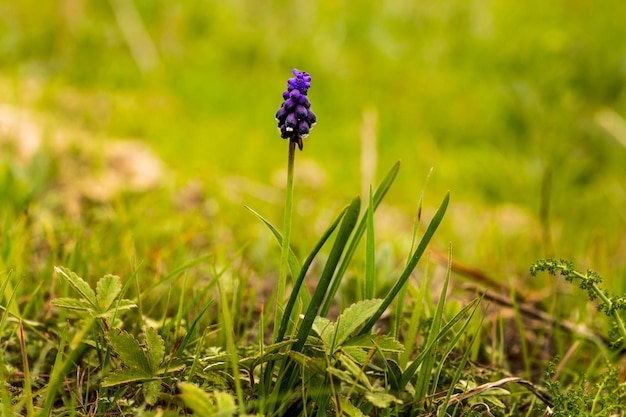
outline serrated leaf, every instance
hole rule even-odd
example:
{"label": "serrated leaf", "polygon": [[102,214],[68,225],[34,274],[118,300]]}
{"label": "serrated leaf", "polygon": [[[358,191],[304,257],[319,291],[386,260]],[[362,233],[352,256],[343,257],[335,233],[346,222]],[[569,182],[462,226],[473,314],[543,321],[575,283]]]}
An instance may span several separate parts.
{"label": "serrated leaf", "polygon": [[353,332],[365,323],[377,310],[383,301],[379,299],[372,299],[370,300],[363,300],[356,303],[345,309],[336,322],[336,336],[331,333],[335,331],[334,329],[328,328],[323,331],[322,338],[325,340],[333,340],[333,336],[335,346],[339,346],[343,344]]}
{"label": "serrated leaf", "polygon": [[145,355],[138,342],[133,336],[122,330],[116,329],[112,329],[107,332],[106,338],[109,344],[114,351],[125,366],[138,369],[151,376],[152,372]]}
{"label": "serrated leaf", "polygon": [[141,370],[136,368],[126,368],[119,370],[115,371],[103,379],[102,386],[107,387],[118,385],[131,382],[142,381],[152,378],[152,375]]}
{"label": "serrated leaf", "polygon": [[124,299],[120,300],[116,303],[114,308],[110,309],[119,311],[133,309],[131,308],[136,308],[137,306],[134,302],[128,299]]}
{"label": "serrated leaf", "polygon": [[55,271],[63,277],[85,300],[89,302],[94,309],[97,309],[98,305],[95,293],[88,283],[81,278],[75,273],[67,268],[63,267],[55,267]]}
{"label": "serrated leaf", "polygon": [[377,336],[366,334],[351,338],[343,344],[344,348],[348,346],[355,347],[359,347],[368,350],[375,346],[379,350],[386,352],[404,352],[404,346],[396,339],[390,336],[385,335]]}
{"label": "serrated leaf", "polygon": [[73,298],[58,298],[53,300],[52,299],[52,304],[57,307],[70,309],[75,310],[86,310],[90,311],[93,309],[90,303],[85,300],[81,300]]}
{"label": "serrated leaf", "polygon": [[150,368],[154,374],[158,370],[164,356],[164,341],[154,328],[148,327],[144,329],[145,337],[147,356]]}
{"label": "serrated leaf", "polygon": [[180,396],[186,406],[190,408],[194,413],[200,417],[209,417],[214,415],[215,408],[208,394],[194,384],[185,382],[182,382],[178,385],[181,391]]}
{"label": "serrated leaf", "polygon": [[148,381],[143,383],[143,391],[146,403],[149,405],[154,405],[158,399],[158,395],[161,390],[161,382],[158,380]]}
{"label": "serrated leaf", "polygon": [[366,399],[372,404],[376,407],[381,408],[385,408],[389,407],[389,405],[393,403],[402,404],[402,401],[390,394],[383,392],[370,392],[365,394]]}
{"label": "serrated leaf", "polygon": [[178,385],[181,391],[180,398],[184,401],[185,405],[193,410],[194,414],[200,417],[209,417],[214,416],[216,409],[207,393],[194,384],[186,382],[180,382]]}
{"label": "serrated leaf", "polygon": [[169,361],[158,369],[155,373],[157,375],[161,375],[166,373],[179,371],[183,369],[187,366],[182,360],[178,359],[174,359],[170,361]]}
{"label": "serrated leaf", "polygon": [[114,275],[106,275],[97,282],[96,289],[96,296],[100,314],[108,311],[113,302],[120,293],[122,286],[120,278]]}
{"label": "serrated leaf", "polygon": [[237,411],[235,400],[232,395],[226,392],[217,391],[212,394],[218,412],[214,415],[221,417],[234,416]]}
{"label": "serrated leaf", "polygon": [[323,358],[314,358],[310,357],[298,352],[293,351],[289,351],[288,355],[292,359],[299,364],[304,368],[314,373],[325,373],[327,366],[327,361]]}
{"label": "serrated leaf", "polygon": [[350,372],[353,376],[359,380],[362,385],[371,391],[374,389],[362,368],[363,364],[365,360],[357,362],[348,355],[342,353],[339,357],[340,362],[344,368]]}
{"label": "serrated leaf", "polygon": [[334,324],[328,319],[320,316],[316,316],[314,320],[312,327],[313,331],[322,338],[325,344],[329,346],[333,339],[327,340],[323,338],[323,335],[327,333],[334,334]]}
{"label": "serrated leaf", "polygon": [[355,406],[350,402],[349,398],[343,396],[339,396],[339,400],[341,407],[342,412],[348,417],[363,417],[365,416],[361,410]]}
{"label": "serrated leaf", "polygon": [[348,356],[358,363],[365,363],[367,360],[368,352],[361,347],[347,346],[343,346],[342,349],[343,353]]}

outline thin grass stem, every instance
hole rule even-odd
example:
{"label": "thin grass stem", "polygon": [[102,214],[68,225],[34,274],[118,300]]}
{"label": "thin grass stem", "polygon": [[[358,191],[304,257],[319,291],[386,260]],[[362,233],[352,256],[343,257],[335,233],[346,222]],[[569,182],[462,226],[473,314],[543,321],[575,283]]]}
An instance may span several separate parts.
{"label": "thin grass stem", "polygon": [[277,294],[275,304],[274,330],[273,335],[275,340],[282,318],[283,312],[283,304],[285,296],[290,245],[292,218],[293,196],[293,182],[295,159],[296,142],[290,140],[288,159],[288,164],[286,192],[284,218],[283,235],[278,283]]}

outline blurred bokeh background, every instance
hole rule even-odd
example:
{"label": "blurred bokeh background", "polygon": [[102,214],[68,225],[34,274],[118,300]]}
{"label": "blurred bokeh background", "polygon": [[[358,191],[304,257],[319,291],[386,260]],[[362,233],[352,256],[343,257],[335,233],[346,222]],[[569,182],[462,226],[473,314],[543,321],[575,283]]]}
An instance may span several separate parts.
{"label": "blurred bokeh background", "polygon": [[[101,145],[120,137],[148,145],[162,162],[167,184],[193,200],[193,184],[202,190],[202,199],[209,201],[213,224],[233,229],[233,241],[246,241],[267,233],[242,206],[250,205],[281,225],[283,172],[288,148],[277,131],[274,117],[292,67],[307,71],[314,77],[309,93],[318,121],[296,161],[296,246],[304,251],[334,213],[372,181],[377,183],[398,158],[403,162],[400,173],[377,220],[378,238],[391,243],[389,250],[403,257],[410,241],[415,208],[429,172],[434,168],[426,186],[425,217],[430,215],[448,189],[453,201],[435,246],[444,251],[451,241],[455,258],[505,279],[515,276],[525,279],[530,262],[545,254],[569,258],[606,274],[614,291],[626,291],[626,4],[621,0],[531,0],[413,1],[309,0],[305,1],[197,0],[178,2],[158,0],[0,0],[0,102],[5,143],[8,137],[23,141],[30,136],[13,133],[34,128],[43,142],[57,140],[63,131],[76,148],[90,139]],[[60,163],[52,153],[31,164],[30,173]]]}

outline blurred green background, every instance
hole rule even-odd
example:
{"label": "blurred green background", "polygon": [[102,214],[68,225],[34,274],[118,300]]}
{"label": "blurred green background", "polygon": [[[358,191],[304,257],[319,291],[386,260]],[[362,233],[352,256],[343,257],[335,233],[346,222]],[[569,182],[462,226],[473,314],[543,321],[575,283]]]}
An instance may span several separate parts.
{"label": "blurred green background", "polygon": [[[281,225],[282,207],[277,170],[285,168],[287,148],[276,129],[274,115],[293,67],[309,72],[314,77],[309,94],[318,122],[296,159],[296,171],[306,171],[306,178],[296,183],[296,244],[301,250],[313,246],[308,240],[320,232],[311,226],[321,223],[362,189],[376,169],[377,182],[398,158],[402,160],[402,169],[378,221],[379,235],[394,244],[410,240],[412,216],[430,168],[435,167],[426,189],[427,217],[449,189],[453,203],[435,245],[444,251],[451,240],[455,257],[499,277],[526,276],[529,264],[544,254],[566,257],[604,273],[614,291],[626,291],[626,3],[621,0],[583,1],[579,0],[369,1],[354,0],[286,1],[230,0],[225,1],[93,0],[1,0],[0,5],[0,102],[46,114],[55,125],[71,125],[103,137],[137,138],[153,147],[168,167],[168,175],[178,187],[197,177],[218,209],[214,222],[232,226],[239,241],[265,232],[242,206],[251,205]],[[542,236],[542,187],[549,200],[549,240]],[[360,171],[364,144],[375,136],[376,146],[365,147],[370,161],[364,179]],[[407,244],[398,244],[398,256],[404,255]]]}

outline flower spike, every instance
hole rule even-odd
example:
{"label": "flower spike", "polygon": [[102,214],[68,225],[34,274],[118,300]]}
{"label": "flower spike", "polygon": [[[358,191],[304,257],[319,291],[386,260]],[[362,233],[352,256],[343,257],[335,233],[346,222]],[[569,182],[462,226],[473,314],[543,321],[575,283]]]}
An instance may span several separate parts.
{"label": "flower spike", "polygon": [[311,104],[307,96],[308,90],[311,85],[311,76],[306,72],[293,69],[292,72],[294,77],[288,79],[287,84],[287,90],[282,93],[283,101],[281,108],[277,111],[276,116],[278,123],[278,127],[281,133],[281,137],[297,144],[301,151],[303,148],[303,138],[307,137],[311,129],[316,122],[316,117],[310,108]]}

